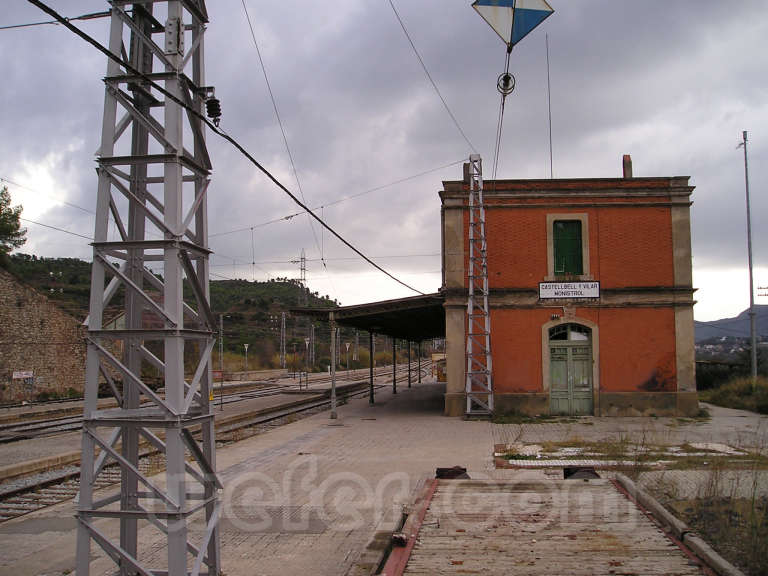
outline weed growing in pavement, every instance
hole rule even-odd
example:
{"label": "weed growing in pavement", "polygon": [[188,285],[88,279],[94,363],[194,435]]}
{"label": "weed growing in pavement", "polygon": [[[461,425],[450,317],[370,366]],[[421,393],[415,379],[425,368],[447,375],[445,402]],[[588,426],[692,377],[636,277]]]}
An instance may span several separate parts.
{"label": "weed growing in pavement", "polygon": [[563,422],[562,417],[551,415],[538,415],[534,416],[518,413],[511,413],[497,414],[495,412],[491,420],[494,424],[527,424],[548,423]]}
{"label": "weed growing in pavement", "polygon": [[507,452],[502,455],[502,458],[509,460],[536,460],[537,456],[534,454],[523,454],[515,452]]}
{"label": "weed growing in pavement", "polygon": [[691,471],[686,473],[684,485],[690,485],[690,481],[698,479],[697,486],[693,491],[684,489],[674,479],[656,478],[646,486],[669,508],[727,559],[750,575],[768,574],[768,557],[765,553],[765,547],[768,542],[768,459],[764,455],[768,446],[768,434],[759,428],[754,435],[742,435],[735,447],[743,454],[725,455],[697,446],[683,445],[681,449],[686,456],[677,459],[675,467]]}
{"label": "weed growing in pavement", "polygon": [[667,426],[675,427],[680,424],[685,425],[695,423],[702,423],[711,420],[711,415],[707,407],[703,406],[700,406],[697,414],[691,417],[678,417],[674,420],[667,424]]}

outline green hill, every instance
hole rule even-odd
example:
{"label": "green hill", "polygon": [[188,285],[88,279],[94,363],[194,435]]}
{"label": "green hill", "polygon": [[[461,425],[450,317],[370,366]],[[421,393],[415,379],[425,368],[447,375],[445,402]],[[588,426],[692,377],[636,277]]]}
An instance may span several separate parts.
{"label": "green hill", "polygon": [[[286,311],[286,350],[289,355],[295,347],[302,363],[308,326],[308,319],[293,316],[287,311],[301,304],[302,287],[299,281],[286,278],[278,278],[264,282],[251,282],[244,280],[210,281],[211,307],[215,314],[224,316],[224,345],[227,352],[243,357],[245,343],[249,343],[249,368],[276,367],[279,350],[282,313]],[[7,269],[19,279],[47,296],[54,302],[81,321],[88,315],[91,263],[71,258],[47,258],[24,254],[12,254]],[[316,327],[317,356],[319,366],[327,362],[329,333],[327,325],[318,323]],[[331,307],[339,304],[326,296],[314,292],[307,295],[309,307]],[[121,311],[119,294],[112,305],[105,313],[105,317],[116,317]],[[344,330],[341,338],[348,340],[354,337],[353,332]],[[192,300],[191,291],[185,290],[185,298]]]}

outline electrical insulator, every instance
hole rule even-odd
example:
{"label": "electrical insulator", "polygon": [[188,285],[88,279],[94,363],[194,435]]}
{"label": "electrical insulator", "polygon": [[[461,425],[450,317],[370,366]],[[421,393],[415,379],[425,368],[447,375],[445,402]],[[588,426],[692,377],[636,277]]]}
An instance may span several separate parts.
{"label": "electrical insulator", "polygon": [[206,100],[206,106],[207,116],[212,120],[214,124],[218,127],[222,113],[221,112],[221,105],[219,100],[215,97],[211,97]]}
{"label": "electrical insulator", "polygon": [[513,91],[515,87],[515,79],[513,75],[509,72],[505,72],[498,77],[497,84],[497,90],[505,97]]}

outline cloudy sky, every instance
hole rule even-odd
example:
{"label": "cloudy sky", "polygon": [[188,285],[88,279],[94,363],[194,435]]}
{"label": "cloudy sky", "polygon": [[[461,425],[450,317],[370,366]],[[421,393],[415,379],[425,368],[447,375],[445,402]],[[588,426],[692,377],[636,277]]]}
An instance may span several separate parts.
{"label": "cloudy sky", "polygon": [[[619,177],[622,153],[632,154],[635,176],[690,175],[695,186],[693,210],[694,283],[697,289],[696,319],[709,320],[736,314],[748,306],[743,155],[736,147],[745,128],[750,134],[750,162],[756,287],[768,285],[766,167],[768,113],[768,12],[763,1],[669,0],[551,0],[555,13],[514,49],[511,68],[518,86],[507,102],[499,178],[548,178],[549,174],[546,49],[545,34],[550,36],[554,177]],[[438,289],[440,282],[439,191],[443,180],[456,180],[471,150],[433,89],[399,24],[389,0],[245,0],[307,202],[356,246],[402,279],[425,292]],[[94,153],[99,143],[106,59],[63,27],[48,25],[0,31],[0,174],[26,219],[91,236],[96,187]],[[213,136],[209,141],[214,168],[209,207],[214,278],[298,277],[297,257],[306,250],[310,288],[349,304],[413,294],[365,264],[303,216],[266,223],[298,212],[296,206],[226,143]],[[491,165],[499,98],[494,85],[504,61],[504,45],[466,0],[393,0],[436,85],[471,143]],[[223,127],[292,190],[298,189],[240,0],[208,0],[210,20],[206,42],[207,80],[223,104]],[[24,252],[47,256],[91,257],[87,239],[25,222],[29,232]],[[49,19],[23,0],[4,0],[0,27]],[[107,9],[102,0],[49,0],[50,5],[68,17]],[[107,19],[77,23],[84,30],[106,44]]]}

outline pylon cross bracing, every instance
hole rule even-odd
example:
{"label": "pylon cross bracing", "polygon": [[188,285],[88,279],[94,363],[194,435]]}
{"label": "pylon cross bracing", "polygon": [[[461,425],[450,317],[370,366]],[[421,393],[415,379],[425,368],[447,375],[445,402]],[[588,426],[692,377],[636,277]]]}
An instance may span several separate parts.
{"label": "pylon cross bracing", "polygon": [[[90,303],[80,489],[78,501],[77,575],[88,576],[93,541],[114,561],[121,576],[165,574],[176,576],[220,573],[219,526],[221,485],[216,475],[211,359],[216,321],[209,304],[209,265],[207,201],[211,163],[206,147],[204,122],[146,82],[149,78],[202,115],[211,89],[204,86],[204,36],[207,13],[204,0],[111,1],[109,50],[118,57],[126,57],[139,75],[108,59],[103,123],[98,158],[98,188]],[[121,473],[120,493],[113,497],[95,499],[94,486],[108,466],[118,466]],[[165,466],[164,482],[148,476],[139,460],[141,445],[157,450]],[[118,407],[101,410],[96,403],[100,384],[112,390]],[[150,546],[158,533],[167,543],[167,555],[159,557]],[[158,393],[147,381],[148,374],[159,374],[165,393]],[[101,525],[105,517],[119,522],[119,537]],[[204,517],[203,530],[189,530],[192,519]]]}
{"label": "pylon cross bracing", "polygon": [[493,412],[492,360],[491,351],[491,328],[490,324],[486,229],[485,209],[483,195],[482,162],[479,155],[472,154],[469,163],[470,173],[468,206],[469,216],[468,242],[469,246],[466,360],[467,358],[466,383],[466,414],[489,414]]}

